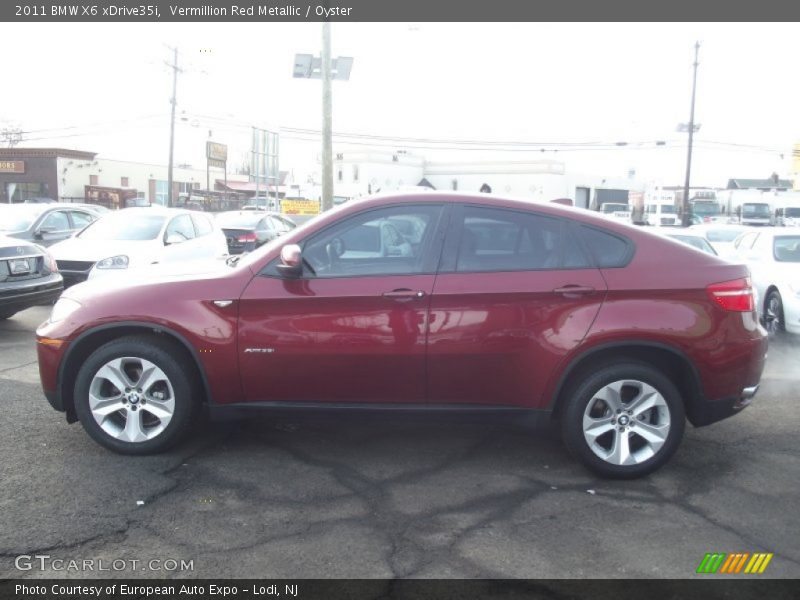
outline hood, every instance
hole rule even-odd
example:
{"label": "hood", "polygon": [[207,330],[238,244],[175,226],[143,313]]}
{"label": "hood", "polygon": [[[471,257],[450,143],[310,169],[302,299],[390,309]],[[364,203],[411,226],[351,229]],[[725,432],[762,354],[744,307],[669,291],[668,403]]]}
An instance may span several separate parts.
{"label": "hood", "polygon": [[127,255],[132,263],[141,264],[148,264],[157,258],[161,249],[158,240],[125,241],[115,240],[84,240],[79,237],[73,237],[52,245],[49,250],[56,260],[89,261],[94,262],[118,255]]}
{"label": "hood", "polygon": [[89,276],[90,280],[103,280],[106,286],[113,279],[116,285],[118,280],[123,285],[127,283],[134,284],[145,283],[149,284],[180,279],[190,279],[205,275],[212,275],[230,271],[231,267],[227,265],[224,258],[208,259],[189,260],[152,264],[134,265],[126,269],[91,269]]}

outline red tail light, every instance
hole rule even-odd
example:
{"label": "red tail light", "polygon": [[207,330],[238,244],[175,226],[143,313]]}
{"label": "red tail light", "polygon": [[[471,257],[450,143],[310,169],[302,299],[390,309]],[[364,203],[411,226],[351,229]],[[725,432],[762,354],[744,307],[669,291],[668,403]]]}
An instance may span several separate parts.
{"label": "red tail light", "polygon": [[754,310],[754,298],[750,280],[749,278],[742,278],[734,280],[711,284],[706,288],[710,298],[725,310],[741,312],[749,312]]}
{"label": "red tail light", "polygon": [[248,234],[244,234],[240,235],[236,238],[238,242],[244,243],[251,242],[256,242],[257,240],[257,236],[253,233],[246,233]]}

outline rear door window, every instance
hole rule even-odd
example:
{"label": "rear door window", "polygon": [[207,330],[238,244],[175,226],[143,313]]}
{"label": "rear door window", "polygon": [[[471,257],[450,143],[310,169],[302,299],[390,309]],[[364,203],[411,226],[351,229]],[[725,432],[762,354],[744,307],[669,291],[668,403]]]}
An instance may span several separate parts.
{"label": "rear door window", "polygon": [[523,271],[587,266],[580,249],[575,245],[564,253],[566,224],[559,219],[526,212],[484,207],[464,206],[455,263],[455,271],[462,272]]}

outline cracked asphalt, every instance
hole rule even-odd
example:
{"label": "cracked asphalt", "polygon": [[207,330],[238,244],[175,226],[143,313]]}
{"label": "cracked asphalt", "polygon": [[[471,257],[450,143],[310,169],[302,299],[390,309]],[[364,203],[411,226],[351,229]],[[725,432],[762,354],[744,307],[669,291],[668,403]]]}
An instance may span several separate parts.
{"label": "cracked asphalt", "polygon": [[40,391],[32,332],[48,311],[38,306],[0,324],[0,441],[3,459],[0,492],[0,577],[78,577],[86,574],[51,570],[17,571],[13,559],[20,554],[46,554],[62,560],[192,560],[194,570],[179,572],[128,570],[101,574],[106,577],[411,578],[690,578],[706,552],[775,552],[764,577],[795,578],[800,574],[800,415],[797,392],[800,381],[800,341],[783,338],[771,346],[766,373],[753,406],[736,417],[702,429],[690,428],[673,462],[648,479],[624,482],[600,480],[589,473],[568,455],[554,431],[506,421],[469,418],[380,415],[316,415],[251,419],[243,422],[202,424],[187,443],[164,455],[132,458],[115,455],[93,443],[78,424],[70,425],[48,405]]}

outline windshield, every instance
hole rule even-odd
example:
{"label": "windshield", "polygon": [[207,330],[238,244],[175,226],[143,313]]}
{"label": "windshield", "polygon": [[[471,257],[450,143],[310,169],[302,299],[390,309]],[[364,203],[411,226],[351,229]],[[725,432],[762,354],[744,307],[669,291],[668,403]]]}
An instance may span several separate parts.
{"label": "windshield", "polygon": [[711,242],[731,242],[737,238],[743,231],[742,229],[733,228],[727,229],[709,229],[706,233],[706,238]]}
{"label": "windshield", "polygon": [[27,206],[14,206],[6,207],[0,215],[0,231],[7,232],[17,232],[27,230],[44,209],[29,205]]}
{"label": "windshield", "polygon": [[606,213],[611,213],[621,211],[628,211],[628,205],[619,203],[615,203],[611,204],[610,203],[606,203],[602,205],[602,212],[608,214]]}
{"label": "windshield", "polygon": [[719,205],[715,202],[707,202],[709,201],[698,202],[696,201],[692,203],[692,207],[693,213],[698,215],[705,216],[711,216],[719,214],[720,210]]}
{"label": "windshield", "polygon": [[800,263],[800,236],[780,236],[774,238],[773,247],[774,257],[776,261],[783,262]]}
{"label": "windshield", "polygon": [[152,240],[157,238],[167,217],[163,215],[134,215],[126,214],[122,211],[111,215],[104,216],[90,225],[77,236],[84,240],[116,240],[133,241]]}
{"label": "windshield", "polygon": [[800,217],[800,207],[790,207],[785,209],[784,215],[787,217],[791,217],[793,218]]}
{"label": "windshield", "polygon": [[251,214],[229,213],[222,213],[216,216],[216,219],[220,227],[237,227],[254,228],[258,221],[262,219],[264,215],[260,213]]}
{"label": "windshield", "polygon": [[743,204],[743,216],[760,217],[769,217],[771,213],[770,208],[768,204]]}

